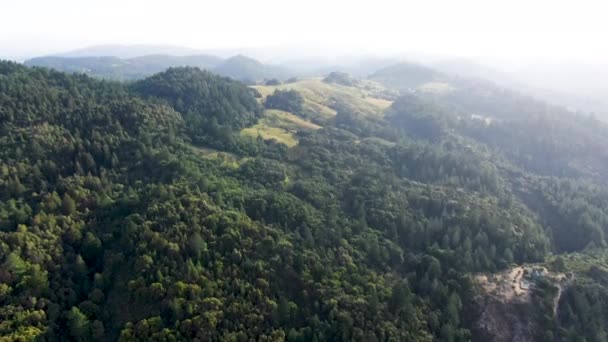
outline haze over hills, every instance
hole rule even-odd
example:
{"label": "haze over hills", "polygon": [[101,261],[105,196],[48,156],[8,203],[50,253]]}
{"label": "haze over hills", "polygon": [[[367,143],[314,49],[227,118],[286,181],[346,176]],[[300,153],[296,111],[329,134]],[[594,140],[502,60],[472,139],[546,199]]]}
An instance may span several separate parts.
{"label": "haze over hills", "polygon": [[516,67],[510,66],[502,70],[498,67],[487,66],[472,59],[459,58],[443,60],[429,64],[431,66],[447,73],[468,78],[476,78],[489,80],[503,87],[529,94],[551,103],[567,107],[575,111],[591,112],[608,121],[608,87],[604,81],[608,76],[608,66],[599,64],[592,66],[579,63],[543,63],[532,62]]}
{"label": "haze over hills", "polygon": [[140,57],[148,55],[159,55],[182,56],[196,55],[203,54],[203,51],[182,46],[166,45],[144,45],[146,44],[132,45],[108,44],[106,45],[98,45],[86,47],[70,51],[53,54],[50,56],[65,57],[115,57],[123,59],[127,59],[136,57]]}
{"label": "haze over hills", "polygon": [[[590,66],[579,63],[554,63],[522,62],[517,66],[494,61],[490,62],[483,58],[467,57],[453,58],[443,55],[421,54],[415,53],[387,56],[368,54],[344,54],[332,56],[323,54],[323,49],[312,47],[308,50],[303,48],[245,48],[201,50],[179,46],[163,45],[115,45],[95,46],[52,55],[56,57],[117,57],[123,59],[153,55],[163,55],[166,60],[174,57],[201,56],[228,58],[240,55],[257,59],[268,65],[264,67],[245,60],[238,61],[239,66],[225,67],[222,73],[243,80],[260,80],[264,78],[283,78],[293,76],[305,77],[328,73],[334,71],[343,71],[358,77],[365,77],[382,68],[406,61],[422,64],[447,74],[467,78],[477,78],[491,81],[502,87],[530,94],[551,103],[564,106],[576,111],[591,112],[602,118],[608,118],[608,90],[603,81],[608,76],[608,66],[599,64]],[[208,69],[218,65],[213,62],[177,60],[160,62],[155,66],[143,67],[132,61],[128,64],[133,70],[120,65],[124,62],[106,60],[106,64],[117,65],[116,74],[125,79],[141,78],[163,70],[172,66],[196,66]],[[45,57],[32,59],[37,63],[60,70],[73,71],[93,70],[93,60],[73,61],[72,65],[82,65],[80,70],[62,69],[60,61],[46,60]],[[100,62],[100,75],[111,78],[110,66]]]}
{"label": "haze over hills", "polygon": [[67,72],[75,72],[88,74],[92,76],[110,79],[121,80],[130,80],[143,78],[165,70],[171,67],[184,66],[189,66],[198,67],[202,69],[213,69],[223,62],[222,58],[206,55],[179,56],[161,55],[147,55],[126,59],[115,57],[60,57],[52,56],[35,58],[24,61],[24,64],[30,66],[38,66],[50,68]]}
{"label": "haze over hills", "polygon": [[163,55],[145,55],[126,59],[115,57],[59,57],[53,56],[33,58],[25,61],[24,64],[30,66],[41,66],[67,72],[77,72],[87,74],[91,76],[117,80],[131,80],[144,78],[172,67],[187,66],[210,70],[221,75],[244,81],[252,82],[275,78],[284,79],[294,75],[289,70],[281,67],[263,64],[253,59],[240,55],[224,59],[210,55],[191,55],[185,56]]}
{"label": "haze over hills", "polygon": [[281,67],[263,64],[256,60],[246,56],[238,55],[229,58],[225,60],[214,69],[218,74],[246,81],[260,81],[266,79],[271,79],[275,78],[280,79],[285,79],[294,76],[294,73],[285,68]]}
{"label": "haze over hills", "polygon": [[[494,68],[485,66],[468,59],[433,60],[420,64],[409,62],[396,58],[346,57],[342,60],[329,58],[315,58],[287,61],[280,65],[265,64],[244,55],[238,55],[225,59],[211,55],[194,55],[188,56],[166,55],[145,55],[126,59],[114,57],[62,57],[52,56],[35,58],[25,61],[26,65],[43,66],[69,72],[83,72],[93,76],[119,80],[129,80],[140,79],[171,67],[190,66],[210,70],[221,75],[248,82],[260,82],[274,78],[282,80],[292,77],[306,77],[329,74],[334,71],[346,72],[358,77],[380,80],[386,83],[392,77],[397,79],[397,83],[388,86],[400,86],[399,90],[406,90],[431,81],[454,81],[455,78],[489,80],[501,87],[532,95],[540,99],[575,110],[590,113],[604,119],[607,108],[603,99],[601,87],[591,84],[586,88],[588,96],[568,94],[538,86],[541,81],[527,83],[518,79],[516,73],[502,72]],[[193,49],[165,46],[147,46],[100,46],[81,50],[77,53],[68,53],[63,55],[82,55],[100,53],[112,53],[120,55],[135,55],[151,51],[189,52]],[[411,84],[404,84],[401,80],[405,77],[411,80]],[[599,89],[594,93],[591,89]],[[408,70],[398,70],[404,67]],[[578,79],[579,84],[584,80]]]}
{"label": "haze over hills", "polygon": [[370,75],[380,69],[402,62],[401,58],[377,57],[362,55],[364,56],[342,56],[330,58],[312,57],[307,58],[282,60],[280,65],[295,71],[301,76],[306,76],[325,75],[334,72],[344,72],[356,77],[364,78]]}
{"label": "haze over hills", "polygon": [[539,63],[527,65],[515,71],[514,76],[524,84],[528,84],[533,88],[544,90],[548,93],[546,98],[557,102],[561,96],[567,96],[564,100],[572,103],[571,107],[589,111],[593,111],[599,114],[608,114],[608,84],[606,81],[608,78],[608,67],[604,64],[585,64],[578,62],[571,62],[567,63]]}

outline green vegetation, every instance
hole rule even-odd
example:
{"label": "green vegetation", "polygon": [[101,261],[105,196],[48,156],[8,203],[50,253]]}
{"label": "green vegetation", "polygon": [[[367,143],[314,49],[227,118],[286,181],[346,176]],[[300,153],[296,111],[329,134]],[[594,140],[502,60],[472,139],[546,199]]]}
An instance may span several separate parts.
{"label": "green vegetation", "polygon": [[247,136],[253,138],[260,137],[265,140],[273,140],[277,142],[291,147],[295,146],[298,142],[296,138],[293,133],[286,129],[268,125],[264,123],[260,123],[252,127],[244,129],[240,132],[243,136]]}
{"label": "green vegetation", "polygon": [[266,111],[264,116],[259,123],[251,127],[242,130],[241,135],[257,138],[259,136],[265,140],[274,140],[279,143],[292,147],[298,144],[296,136],[299,132],[309,132],[322,127],[289,113],[284,111],[270,109]]}
{"label": "green vegetation", "polygon": [[303,110],[306,116],[316,121],[322,122],[335,116],[338,108],[342,108],[347,107],[353,110],[366,115],[374,115],[381,116],[384,110],[391,105],[392,101],[376,97],[377,89],[367,89],[369,84],[363,83],[356,87],[349,87],[338,84],[324,82],[319,78],[314,78],[310,79],[303,79],[293,83],[289,83],[278,86],[255,86],[254,88],[259,91],[262,96],[266,97],[274,93],[275,90],[295,90],[304,97]]}
{"label": "green vegetation", "polygon": [[288,90],[284,91],[280,90],[275,90],[272,94],[266,97],[264,104],[266,108],[271,109],[277,109],[302,115],[304,99],[301,94],[294,90]]}
{"label": "green vegetation", "polygon": [[340,72],[330,72],[323,80],[324,82],[329,83],[335,83],[340,84],[346,86],[354,86],[357,84],[357,80],[356,80],[346,73]]}
{"label": "green vegetation", "polygon": [[[310,78],[276,86],[254,86],[258,93],[239,82],[195,68],[174,68],[131,84],[99,80],[0,61],[0,291],[0,338],[5,340],[154,341],[208,340],[219,341],[471,341],[470,315],[477,292],[471,274],[502,271],[514,263],[542,263],[578,274],[562,294],[558,316],[549,311],[557,288],[552,284],[540,286],[536,297],[545,337],[579,340],[606,336],[606,258],[601,249],[605,244],[607,190],[601,187],[606,154],[597,152],[608,132],[599,122],[545,106],[512,94],[506,97],[488,87],[484,99],[496,98],[496,109],[486,103],[488,123],[463,114],[475,105],[458,87],[447,93],[408,94],[391,101],[379,94],[395,94],[367,80],[351,87]],[[291,102],[296,96],[302,112],[260,108],[260,99],[275,101],[274,93],[290,95],[275,107],[294,109]],[[522,117],[535,112],[533,124],[524,126]],[[583,169],[577,161],[583,158],[598,169]],[[541,159],[549,151],[561,158]],[[570,260],[563,252],[578,252]]]}
{"label": "green vegetation", "polygon": [[206,144],[216,147],[225,147],[240,143],[234,140],[232,130],[237,131],[256,122],[261,115],[262,111],[249,88],[238,82],[211,74],[196,68],[173,68],[166,71],[130,85],[134,92],[138,95],[167,103],[181,113],[184,120],[185,128],[188,137],[198,144]]}
{"label": "green vegetation", "polygon": [[288,112],[277,110],[270,109],[266,111],[263,120],[264,121],[272,125],[296,132],[301,131],[306,131],[319,129],[322,127],[295,115]]}
{"label": "green vegetation", "polygon": [[265,85],[270,86],[276,86],[281,84],[281,82],[275,78],[268,80],[265,81]]}
{"label": "green vegetation", "polygon": [[556,271],[562,272],[566,271],[571,280],[571,285],[564,290],[560,298],[558,315],[554,324],[556,336],[563,340],[584,340],[592,341],[605,339],[608,335],[608,314],[605,309],[608,302],[608,255],[605,250],[594,250],[584,254],[578,253],[556,256],[547,263]]}

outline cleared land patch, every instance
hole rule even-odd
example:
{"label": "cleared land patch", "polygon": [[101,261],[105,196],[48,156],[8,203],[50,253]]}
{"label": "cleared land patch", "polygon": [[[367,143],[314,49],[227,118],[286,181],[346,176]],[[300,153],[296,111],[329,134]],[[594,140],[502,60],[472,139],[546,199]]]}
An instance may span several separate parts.
{"label": "cleared land patch", "polygon": [[454,90],[454,87],[448,83],[444,82],[427,82],[418,87],[419,90],[424,92],[440,94],[450,92]]}
{"label": "cleared land patch", "polygon": [[295,134],[300,131],[309,131],[319,129],[322,127],[291,113],[279,110],[270,109],[266,111],[264,117],[256,125],[242,130],[241,135],[253,137],[261,136],[265,140],[273,140],[291,147],[295,146],[298,142]]}
{"label": "cleared land patch", "polygon": [[521,303],[530,301],[535,282],[542,278],[549,280],[560,288],[566,285],[570,279],[563,273],[550,272],[543,266],[536,266],[531,265],[527,266],[519,266],[494,274],[482,274],[475,277],[476,281],[487,294],[504,303]]}
{"label": "cleared land patch", "polygon": [[246,128],[241,131],[241,135],[245,136],[249,136],[253,138],[260,136],[265,140],[274,140],[280,143],[282,143],[290,147],[296,146],[298,142],[293,133],[284,129],[276,127],[272,127],[262,123],[259,123],[251,127]]}
{"label": "cleared land patch", "polygon": [[392,101],[379,98],[374,96],[371,90],[365,88],[346,86],[333,83],[326,83],[320,78],[311,78],[301,80],[296,82],[283,84],[275,86],[254,86],[264,98],[277,90],[296,90],[306,99],[304,104],[305,108],[316,113],[321,117],[329,118],[336,114],[335,108],[342,106],[348,106],[362,113],[372,115],[381,115],[385,108],[391,105]]}
{"label": "cleared land patch", "polygon": [[316,130],[322,127],[300,117],[285,111],[278,110],[272,109],[266,110],[265,116],[262,120],[270,125],[296,131],[303,130]]}

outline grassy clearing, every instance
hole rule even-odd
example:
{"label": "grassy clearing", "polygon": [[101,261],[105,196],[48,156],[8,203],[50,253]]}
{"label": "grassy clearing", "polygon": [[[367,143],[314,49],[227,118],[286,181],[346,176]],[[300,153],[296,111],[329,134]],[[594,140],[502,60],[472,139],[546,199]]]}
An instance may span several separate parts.
{"label": "grassy clearing", "polygon": [[442,82],[428,82],[418,87],[418,89],[424,92],[440,94],[450,92],[454,90],[454,87],[448,83]]}
{"label": "grassy clearing", "polygon": [[248,136],[255,138],[259,135],[266,140],[273,140],[291,147],[295,146],[298,142],[295,134],[300,131],[307,131],[319,129],[322,127],[317,125],[288,112],[273,109],[266,111],[264,116],[259,123],[252,127],[246,128],[241,131],[241,135]]}
{"label": "grassy clearing", "polygon": [[557,260],[560,260],[563,264],[562,268],[568,271],[576,273],[579,277],[587,277],[593,268],[601,270],[606,273],[608,273],[608,252],[603,250],[598,250],[596,251],[591,251],[584,253],[574,253],[551,256],[546,262],[549,268],[555,268],[559,269]]}
{"label": "grassy clearing", "polygon": [[271,109],[266,111],[266,115],[262,120],[270,126],[273,126],[295,131],[306,130],[316,130],[322,127],[288,112],[277,110]]}
{"label": "grassy clearing", "polygon": [[392,105],[393,101],[390,101],[385,99],[370,97],[366,97],[365,99],[370,105],[383,109],[385,109]]}
{"label": "grassy clearing", "polygon": [[263,99],[272,94],[277,87],[275,86],[255,85],[251,87],[255,89],[261,94],[262,98]]}
{"label": "grassy clearing", "polygon": [[363,138],[363,141],[373,143],[387,147],[391,147],[395,146],[395,143],[381,138],[375,137],[371,137],[367,138]]}
{"label": "grassy clearing", "polygon": [[274,140],[280,143],[282,143],[290,147],[296,146],[298,142],[293,133],[282,128],[269,126],[263,123],[259,123],[251,127],[243,129],[240,134],[244,136],[248,136],[253,138],[257,138],[257,136],[261,136],[265,140]]}
{"label": "grassy clearing", "polygon": [[221,157],[226,157],[237,158],[234,154],[227,152],[220,151],[212,148],[192,146],[192,149],[199,155],[209,159],[217,159]]}
{"label": "grassy clearing", "polygon": [[330,84],[323,82],[321,78],[310,78],[291,83],[274,86],[254,86],[264,97],[272,93],[277,89],[284,90],[288,90],[292,89],[300,92],[305,99],[305,107],[317,113],[322,117],[330,117],[336,115],[335,107],[339,104],[345,104],[362,113],[373,115],[381,115],[384,109],[391,105],[392,102],[375,97],[373,93],[377,90],[364,82],[361,87],[352,87],[336,84]]}
{"label": "grassy clearing", "polygon": [[334,117],[337,113],[337,111],[325,105],[306,99],[305,100],[304,105],[305,109],[306,109],[313,112],[318,114],[320,119],[328,119]]}
{"label": "grassy clearing", "polygon": [[220,151],[218,150],[206,147],[191,146],[192,150],[199,156],[206,159],[221,161],[225,165],[230,166],[235,168],[239,166],[243,162],[248,158],[241,158],[229,152]]}
{"label": "grassy clearing", "polygon": [[[310,78],[291,83],[274,86],[253,86],[264,98],[277,90],[297,90],[305,99],[304,106],[307,110],[317,114],[319,119],[327,119],[336,115],[335,107],[342,106],[350,107],[354,111],[369,115],[382,115],[384,109],[393,103],[372,95],[380,91],[379,85],[362,82],[358,87],[352,87],[336,84],[330,84],[323,82],[321,78]],[[259,136],[266,140],[273,140],[291,147],[297,145],[298,141],[295,135],[299,131],[320,129],[321,127],[291,113],[278,110],[267,110],[264,116],[257,125],[242,130],[240,134],[255,138]]]}

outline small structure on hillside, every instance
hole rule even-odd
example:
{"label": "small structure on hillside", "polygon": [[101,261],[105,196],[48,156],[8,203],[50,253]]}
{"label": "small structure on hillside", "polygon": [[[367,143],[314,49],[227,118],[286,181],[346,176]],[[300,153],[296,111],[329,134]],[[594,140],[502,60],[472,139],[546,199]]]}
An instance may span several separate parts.
{"label": "small structure on hillside", "polygon": [[531,269],[525,268],[523,272],[523,277],[520,278],[520,288],[524,290],[529,290],[534,287],[537,281],[543,279],[545,276],[545,268],[535,267]]}

